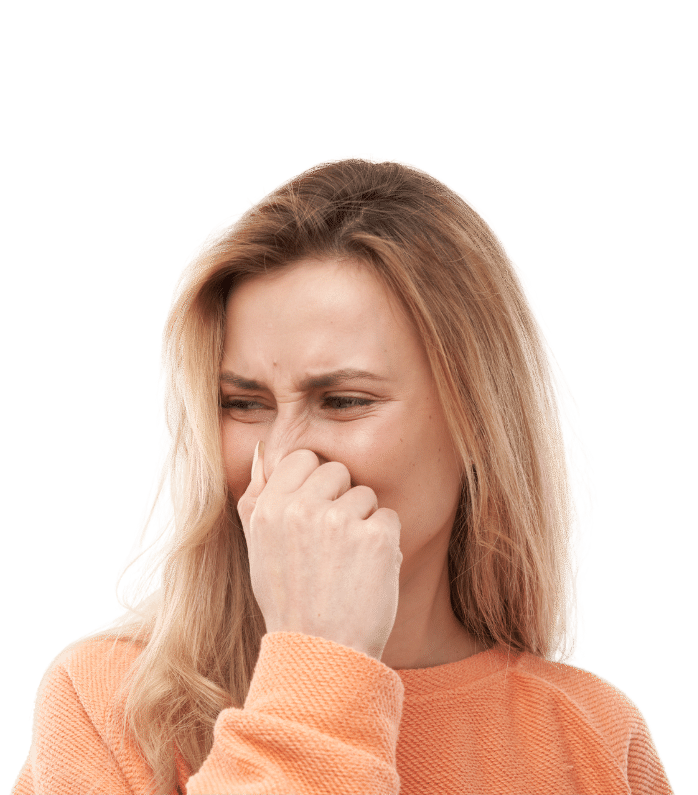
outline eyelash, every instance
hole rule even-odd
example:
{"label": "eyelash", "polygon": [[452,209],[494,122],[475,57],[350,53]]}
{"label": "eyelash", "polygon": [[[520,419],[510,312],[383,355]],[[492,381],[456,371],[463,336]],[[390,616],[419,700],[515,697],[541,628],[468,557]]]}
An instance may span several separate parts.
{"label": "eyelash", "polygon": [[[346,411],[352,408],[361,408],[369,406],[376,401],[349,396],[332,396],[325,399],[325,402],[332,401],[352,401],[355,405],[341,408],[335,406],[335,410],[342,411]],[[238,409],[244,411],[248,411],[251,409],[246,409],[240,404],[247,404],[254,403],[257,401],[235,399],[235,400],[221,402],[221,408],[226,409]]]}

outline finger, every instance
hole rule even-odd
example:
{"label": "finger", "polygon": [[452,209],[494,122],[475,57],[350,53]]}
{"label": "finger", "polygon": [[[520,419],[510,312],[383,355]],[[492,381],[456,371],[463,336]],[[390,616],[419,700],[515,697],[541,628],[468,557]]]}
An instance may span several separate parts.
{"label": "finger", "polygon": [[351,489],[351,477],[347,467],[339,461],[329,461],[313,471],[298,490],[302,492],[310,492],[316,497],[332,501],[337,499]]}
{"label": "finger", "polygon": [[368,486],[359,485],[352,488],[347,491],[334,502],[346,507],[346,508],[352,515],[358,518],[365,519],[374,514],[378,509],[378,501],[375,492]]}
{"label": "finger", "polygon": [[288,454],[277,464],[268,480],[268,490],[274,492],[288,494],[295,492],[305,483],[308,478],[320,465],[319,457],[309,449],[298,449]]}

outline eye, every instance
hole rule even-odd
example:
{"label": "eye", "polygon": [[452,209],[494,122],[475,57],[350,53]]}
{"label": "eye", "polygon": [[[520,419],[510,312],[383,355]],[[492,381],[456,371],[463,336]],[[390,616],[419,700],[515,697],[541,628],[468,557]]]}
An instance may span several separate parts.
{"label": "eye", "polygon": [[[369,399],[360,398],[352,396],[332,396],[324,399],[324,406],[330,409],[342,411],[354,408],[366,407],[376,402]],[[264,407],[259,402],[241,399],[232,399],[227,401],[221,401],[221,409],[233,409],[243,411],[253,411]]]}
{"label": "eye", "polygon": [[325,398],[325,403],[339,402],[352,403],[355,405],[351,406],[335,406],[339,411],[343,411],[349,408],[360,408],[364,406],[369,406],[376,401],[371,400],[367,400],[364,398],[360,398],[345,396],[340,397],[333,397]]}

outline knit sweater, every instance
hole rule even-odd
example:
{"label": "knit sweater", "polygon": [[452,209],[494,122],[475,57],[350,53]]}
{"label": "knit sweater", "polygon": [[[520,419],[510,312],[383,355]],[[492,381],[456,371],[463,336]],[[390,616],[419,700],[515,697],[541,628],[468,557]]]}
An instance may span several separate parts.
{"label": "knit sweater", "polygon": [[[296,633],[276,632],[264,636],[244,708],[222,709],[216,720],[211,751],[197,772],[191,770],[175,746],[178,786],[170,795],[276,794],[435,795],[478,793],[557,795],[671,795],[671,788],[642,714],[623,693],[599,677],[570,665],[550,662],[527,653],[509,654],[498,646],[457,662],[421,669],[393,669],[357,651],[321,638]],[[119,748],[120,728],[114,693],[139,650],[124,643],[90,639],[58,656],[47,670],[38,691],[30,752],[13,789],[13,795],[142,795],[152,783],[152,771],[132,743]]]}

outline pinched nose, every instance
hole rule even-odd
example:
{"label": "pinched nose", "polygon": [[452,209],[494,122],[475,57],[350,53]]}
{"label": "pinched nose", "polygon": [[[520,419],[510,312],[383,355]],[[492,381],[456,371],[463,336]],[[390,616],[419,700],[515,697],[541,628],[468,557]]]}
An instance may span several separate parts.
{"label": "pinched nose", "polygon": [[[265,444],[264,458],[265,480],[268,481],[276,466],[281,460],[294,451],[293,449],[275,450],[268,451],[267,447]],[[328,458],[321,453],[309,447],[298,447],[294,449],[307,449],[316,454],[320,466],[336,459],[332,459]],[[357,484],[351,477],[350,482],[350,488],[354,488]]]}

